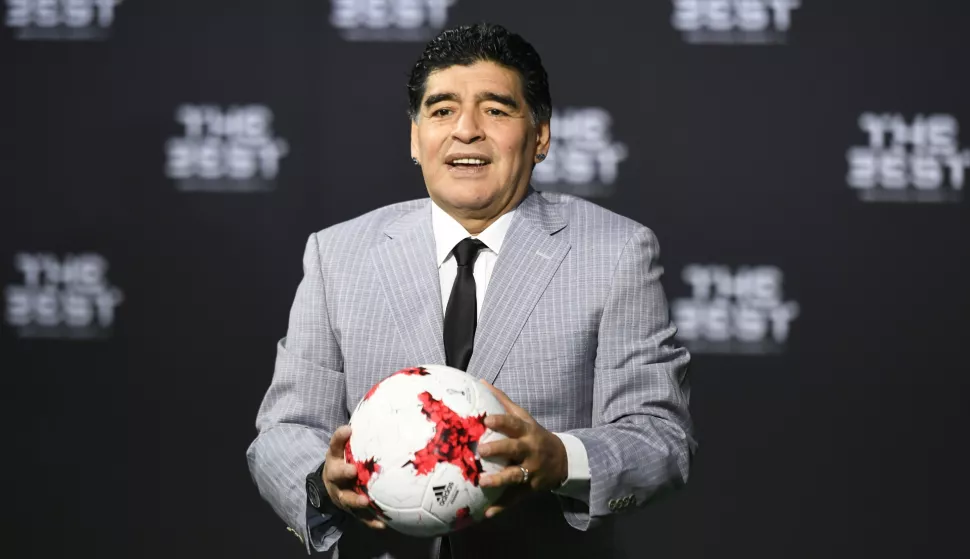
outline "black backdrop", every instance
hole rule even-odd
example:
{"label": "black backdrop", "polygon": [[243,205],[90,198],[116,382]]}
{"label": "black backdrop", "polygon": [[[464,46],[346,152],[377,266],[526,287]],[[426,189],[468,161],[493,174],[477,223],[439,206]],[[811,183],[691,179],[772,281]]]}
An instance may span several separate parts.
{"label": "black backdrop", "polygon": [[1,179],[0,270],[5,310],[0,338],[3,397],[4,545],[23,557],[297,557],[302,548],[258,497],[243,459],[298,280],[306,235],[381,205],[425,195],[419,174],[409,162],[406,72],[437,27],[484,20],[499,22],[534,42],[550,74],[558,142],[536,188],[577,193],[648,225],[661,238],[666,287],[685,341],[694,351],[692,406],[702,444],[689,486],[673,499],[623,517],[622,545],[627,557],[908,557],[958,554],[964,546],[966,380],[968,214],[962,175],[970,170],[970,104],[966,2],[881,0],[490,1],[374,0],[189,1],[7,0],[0,35]]}

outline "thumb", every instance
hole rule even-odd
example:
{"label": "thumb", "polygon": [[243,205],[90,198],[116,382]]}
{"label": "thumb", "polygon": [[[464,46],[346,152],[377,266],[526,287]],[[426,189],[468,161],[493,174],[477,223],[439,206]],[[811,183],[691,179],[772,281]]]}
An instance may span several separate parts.
{"label": "thumb", "polygon": [[331,439],[329,450],[330,457],[336,459],[344,459],[344,450],[351,434],[351,429],[348,425],[344,425],[337,428]]}

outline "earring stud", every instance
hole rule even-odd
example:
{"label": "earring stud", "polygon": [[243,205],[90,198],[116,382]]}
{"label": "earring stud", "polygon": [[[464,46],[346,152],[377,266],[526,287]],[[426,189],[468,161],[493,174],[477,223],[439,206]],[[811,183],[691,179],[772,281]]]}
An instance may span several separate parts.
{"label": "earring stud", "polygon": [[414,157],[411,158],[413,164],[415,165],[419,165],[419,164],[418,160]]}
{"label": "earring stud", "polygon": [[537,160],[540,162],[544,160],[546,158],[546,154],[542,153],[540,153],[536,155]]}

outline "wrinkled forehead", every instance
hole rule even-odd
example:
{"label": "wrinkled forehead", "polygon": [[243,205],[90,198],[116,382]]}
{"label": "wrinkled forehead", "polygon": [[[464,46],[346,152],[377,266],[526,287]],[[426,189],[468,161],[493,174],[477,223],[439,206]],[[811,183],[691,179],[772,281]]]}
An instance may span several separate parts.
{"label": "wrinkled forehead", "polygon": [[480,61],[469,65],[454,65],[435,70],[429,74],[425,86],[423,101],[433,95],[452,94],[462,99],[467,96],[474,97],[484,92],[489,92],[507,96],[520,100],[524,100],[523,80],[516,70],[488,61]]}

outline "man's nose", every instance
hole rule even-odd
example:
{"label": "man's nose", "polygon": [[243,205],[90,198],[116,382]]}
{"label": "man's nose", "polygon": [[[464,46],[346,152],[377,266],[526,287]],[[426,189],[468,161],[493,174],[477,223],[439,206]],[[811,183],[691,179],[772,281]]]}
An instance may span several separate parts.
{"label": "man's nose", "polygon": [[484,135],[478,113],[474,110],[466,110],[461,113],[456,121],[453,133],[454,138],[464,143],[472,143],[483,139]]}

